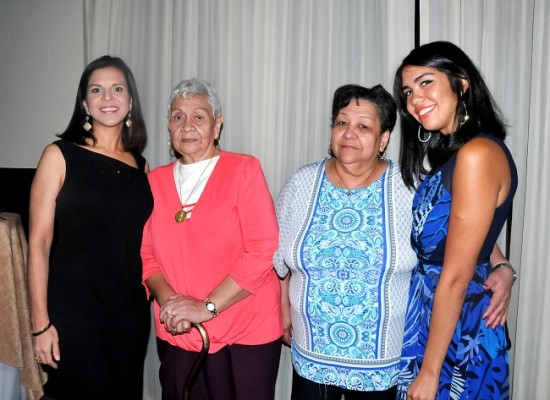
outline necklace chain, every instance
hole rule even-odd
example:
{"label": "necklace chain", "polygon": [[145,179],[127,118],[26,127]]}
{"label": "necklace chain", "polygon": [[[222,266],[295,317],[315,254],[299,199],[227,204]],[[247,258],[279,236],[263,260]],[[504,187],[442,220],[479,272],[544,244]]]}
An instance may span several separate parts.
{"label": "necklace chain", "polygon": [[334,169],[338,177],[344,186],[347,190],[348,199],[349,198],[351,198],[352,192],[352,190],[355,190],[359,188],[364,182],[368,182],[369,180],[377,169],[378,165],[376,165],[367,177],[362,180],[361,180],[359,184],[352,188],[348,187],[338,170],[336,165],[336,161],[335,159]]}
{"label": "necklace chain", "polygon": [[[180,210],[175,214],[175,218],[176,222],[180,223],[186,220],[188,216],[187,212],[183,209],[197,188],[199,183],[201,180],[204,174],[209,167],[213,161],[215,157],[211,157],[209,161],[203,170],[200,175],[186,199],[182,202],[182,206]],[[178,188],[180,200],[182,200],[182,189],[181,176],[182,176],[180,168],[181,168],[181,162],[178,166]]]}

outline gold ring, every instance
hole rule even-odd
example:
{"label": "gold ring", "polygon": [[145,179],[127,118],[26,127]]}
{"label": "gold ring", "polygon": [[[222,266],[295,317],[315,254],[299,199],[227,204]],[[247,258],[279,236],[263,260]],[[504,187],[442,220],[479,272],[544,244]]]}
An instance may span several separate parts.
{"label": "gold ring", "polygon": [[35,353],[34,355],[35,359],[37,362],[37,363],[41,364],[42,362],[41,358],[40,357],[40,356]]}

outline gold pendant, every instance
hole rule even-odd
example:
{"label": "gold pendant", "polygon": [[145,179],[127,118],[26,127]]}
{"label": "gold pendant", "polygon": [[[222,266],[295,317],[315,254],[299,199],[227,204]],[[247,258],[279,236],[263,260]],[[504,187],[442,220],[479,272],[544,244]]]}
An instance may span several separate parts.
{"label": "gold pendant", "polygon": [[184,221],[187,217],[187,213],[182,209],[175,214],[175,219],[177,223],[180,223]]}

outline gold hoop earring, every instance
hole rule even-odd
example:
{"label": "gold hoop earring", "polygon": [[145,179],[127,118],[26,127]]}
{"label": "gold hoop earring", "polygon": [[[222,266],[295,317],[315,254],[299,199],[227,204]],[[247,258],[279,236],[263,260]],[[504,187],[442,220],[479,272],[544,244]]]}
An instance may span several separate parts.
{"label": "gold hoop earring", "polygon": [[425,137],[421,137],[422,129],[422,125],[419,125],[418,132],[417,131],[418,140],[422,143],[424,143],[428,142],[431,138],[432,134],[430,131],[426,131],[428,132],[428,136],[424,138]]}

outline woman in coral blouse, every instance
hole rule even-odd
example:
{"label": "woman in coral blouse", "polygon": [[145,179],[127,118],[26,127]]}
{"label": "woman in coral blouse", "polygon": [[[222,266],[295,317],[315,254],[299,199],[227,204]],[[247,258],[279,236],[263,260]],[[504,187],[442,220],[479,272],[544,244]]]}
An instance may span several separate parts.
{"label": "woman in coral blouse", "polygon": [[278,245],[278,229],[273,203],[259,161],[252,156],[219,150],[218,144],[223,120],[219,98],[208,82],[192,79],[183,81],[174,88],[170,101],[169,128],[171,144],[179,160],[151,171],[149,178],[154,199],[154,209],[145,227],[141,253],[143,261],[143,280],[149,292],[155,298],[156,335],[161,364],[160,377],[164,399],[182,399],[184,381],[202,344],[198,331],[191,329],[191,323],[203,323],[210,336],[209,354],[191,391],[191,399],[273,399],[281,346],[282,326],[280,304],[280,284],[272,266],[273,254]]}

